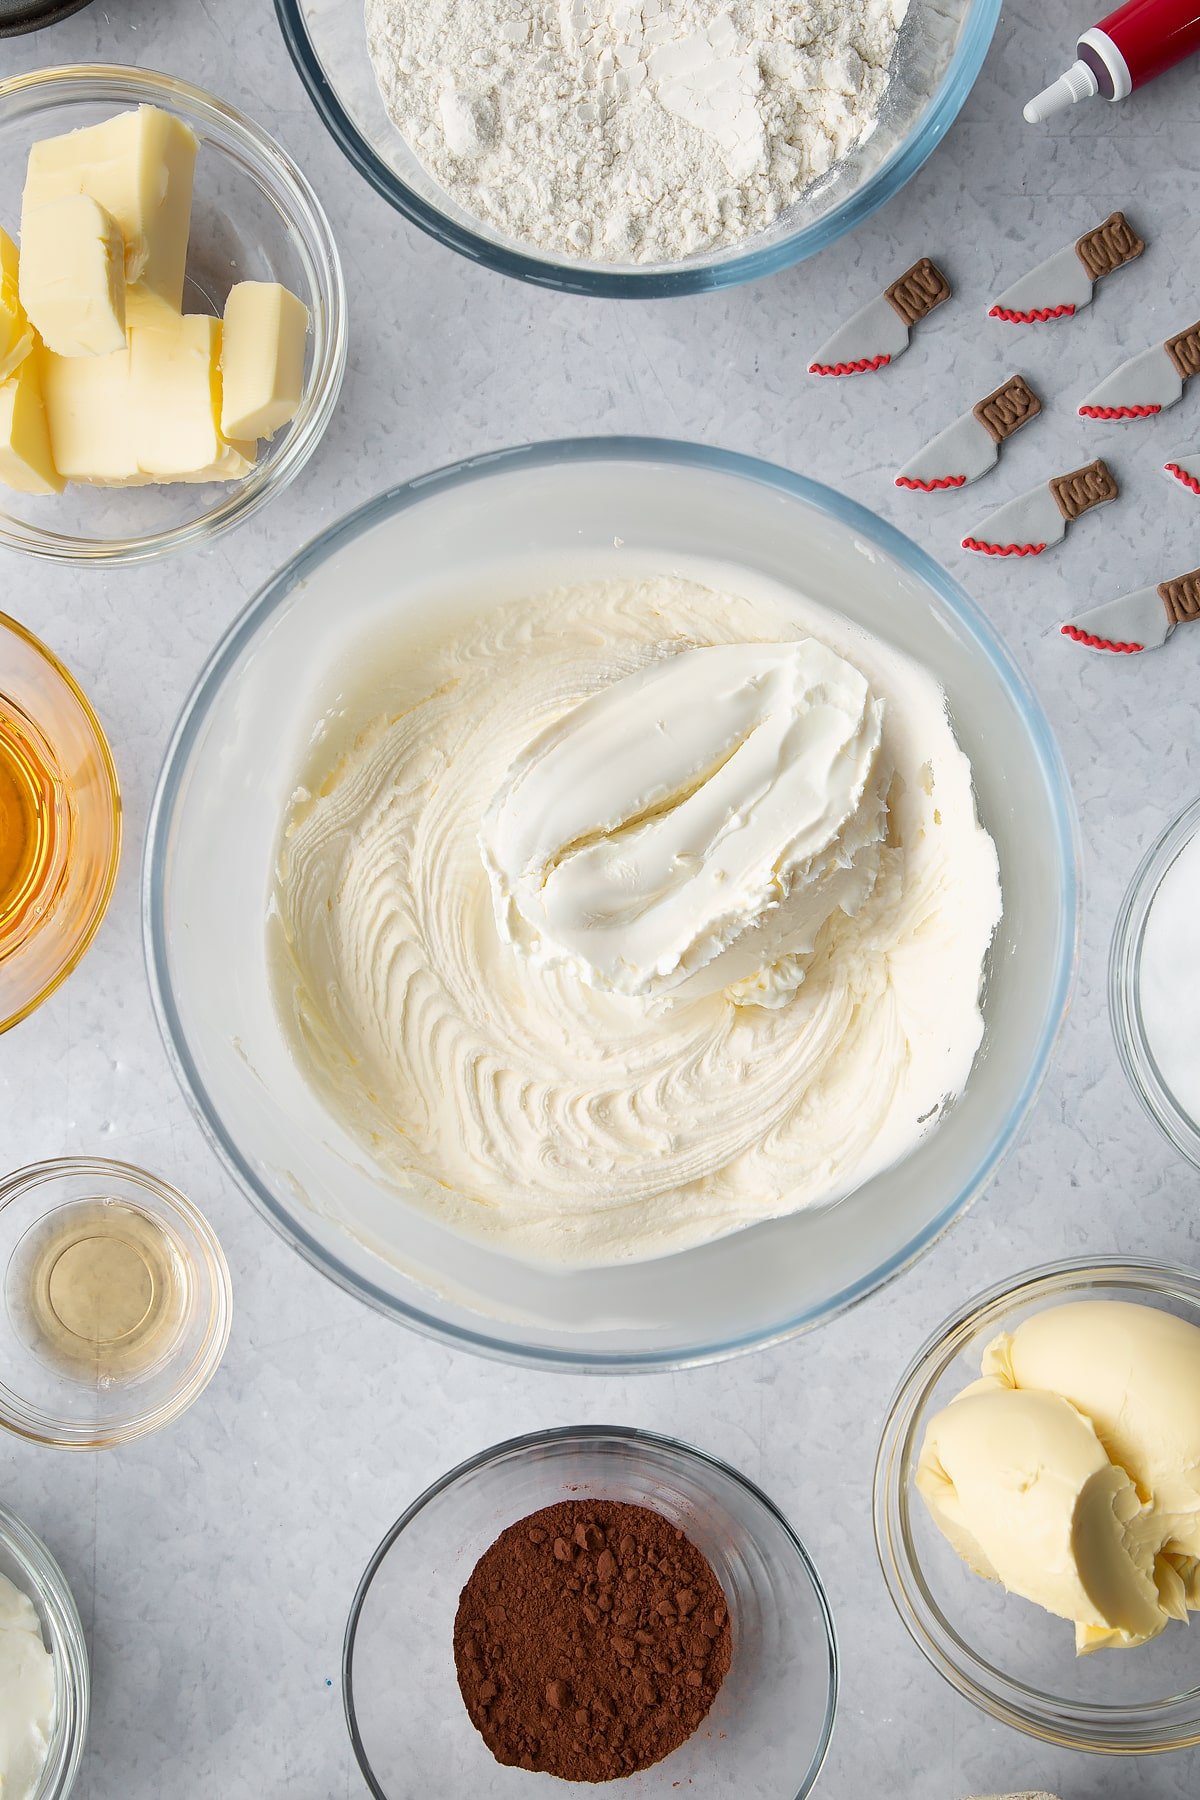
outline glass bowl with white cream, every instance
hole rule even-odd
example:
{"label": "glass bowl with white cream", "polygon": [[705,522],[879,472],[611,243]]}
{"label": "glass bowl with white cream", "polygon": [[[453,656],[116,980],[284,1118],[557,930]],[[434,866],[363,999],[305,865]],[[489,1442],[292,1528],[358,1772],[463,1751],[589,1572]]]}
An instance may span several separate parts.
{"label": "glass bowl with white cream", "polygon": [[[149,70],[109,65],[69,65],[0,79],[0,226],[17,238],[28,157],[35,144],[98,125],[142,107],[157,108],[187,126],[198,142],[182,292],[182,308],[189,316],[220,317],[233,285],[244,282],[279,283],[300,299],[309,316],[298,405],[292,419],[238,463],[237,478],[165,478],[143,486],[122,466],[119,485],[93,485],[99,478],[71,480],[62,493],[21,493],[0,482],[0,545],[52,562],[107,567],[138,564],[190,546],[201,546],[253,515],[296,477],[315,451],[336,407],[346,360],[346,296],[339,255],[329,221],[306,177],[282,148],[253,121],[227,103],[179,78]],[[109,390],[90,402],[82,391],[67,410],[81,419],[110,419],[119,409]],[[84,360],[98,367],[102,358],[67,358],[68,366]],[[175,388],[172,411],[185,411]],[[155,171],[152,179],[167,184],[167,173]]]}
{"label": "glass bowl with white cream", "polygon": [[1146,1260],[1091,1257],[1039,1267],[972,1298],[932,1335],[903,1376],[889,1409],[874,1473],[875,1534],[884,1580],[904,1626],[935,1669],[965,1698],[1005,1724],[1061,1747],[1113,1755],[1140,1755],[1200,1744],[1200,1683],[1190,1619],[1200,1607],[1200,1278],[1188,1270]]}
{"label": "glass bowl with white cream", "polygon": [[1066,1003],[1075,939],[1075,842],[1068,788],[1042,716],[1011,661],[961,591],[904,537],[820,485],[746,458],[657,441],[583,440],[482,456],[392,491],[326,533],[272,582],[217,650],[179,724],[154,806],[144,878],[148,956],[162,1026],[180,1075],[217,1147],[267,1216],[319,1267],[396,1318],[489,1353],[582,1368],[678,1366],[784,1338],[839,1310],[911,1262],[987,1181],[1036,1091]]}
{"label": "glass bowl with white cream", "polygon": [[66,1800],[74,1786],[84,1751],[90,1704],[90,1667],[82,1626],[67,1580],[47,1548],[17,1516],[0,1503],[0,1791],[13,1800]]}
{"label": "glass bowl with white cream", "polygon": [[1200,798],[1189,805],[1165,830],[1140,863],[1123,901],[1114,931],[1109,968],[1109,1010],[1121,1064],[1142,1106],[1175,1148],[1200,1168],[1200,954],[1194,928],[1195,895],[1200,877]]}

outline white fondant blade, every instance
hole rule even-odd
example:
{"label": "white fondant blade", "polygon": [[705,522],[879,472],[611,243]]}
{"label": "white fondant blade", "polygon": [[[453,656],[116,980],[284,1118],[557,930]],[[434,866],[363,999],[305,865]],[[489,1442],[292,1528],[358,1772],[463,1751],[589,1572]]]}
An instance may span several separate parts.
{"label": "white fondant blade", "polygon": [[1165,643],[1173,628],[1157,587],[1146,587],[1082,612],[1061,627],[1062,633],[1085,648],[1102,652],[1131,653],[1158,648]]}
{"label": "white fondant blade", "polygon": [[847,375],[871,372],[888,364],[909,346],[909,329],[886,297],[878,295],[838,329],[818,351],[809,366],[809,372],[824,375]]}
{"label": "white fondant blade", "polygon": [[894,478],[897,486],[925,491],[961,486],[980,477],[996,464],[1000,446],[972,411],[968,411],[939,433],[902,468]]}
{"label": "white fondant blade", "polygon": [[1185,448],[1170,453],[1164,458],[1163,471],[1166,476],[1200,498],[1200,445],[1190,445]]}
{"label": "white fondant blade", "polygon": [[963,540],[963,547],[986,554],[1009,556],[1034,555],[1061,541],[1065,534],[1067,522],[1048,485],[1043,483],[998,508]]}
{"label": "white fondant blade", "polygon": [[1073,245],[1056,253],[1005,289],[989,306],[989,316],[1020,324],[1040,323],[1070,315],[1088,305],[1093,297],[1093,283]]}
{"label": "white fondant blade", "polygon": [[1116,369],[1085,396],[1078,409],[1081,416],[1108,419],[1125,419],[1149,416],[1175,404],[1183,395],[1183,379],[1164,346],[1159,344],[1141,352]]}

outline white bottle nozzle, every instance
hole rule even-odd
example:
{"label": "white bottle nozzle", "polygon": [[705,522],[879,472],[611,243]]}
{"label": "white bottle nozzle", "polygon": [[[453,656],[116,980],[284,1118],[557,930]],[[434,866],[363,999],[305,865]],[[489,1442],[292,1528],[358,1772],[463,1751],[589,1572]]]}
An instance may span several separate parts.
{"label": "white bottle nozzle", "polygon": [[1084,99],[1093,97],[1100,91],[1096,75],[1088,64],[1078,59],[1061,77],[1036,96],[1024,107],[1024,119],[1031,124],[1037,124]]}

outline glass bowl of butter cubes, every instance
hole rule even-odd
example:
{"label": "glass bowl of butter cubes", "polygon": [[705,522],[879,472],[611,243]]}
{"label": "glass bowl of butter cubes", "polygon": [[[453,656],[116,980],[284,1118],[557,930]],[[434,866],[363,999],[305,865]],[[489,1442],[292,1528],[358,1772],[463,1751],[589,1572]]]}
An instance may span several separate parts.
{"label": "glass bowl of butter cubes", "polygon": [[257,126],[221,101],[171,76],[128,68],[74,66],[0,80],[0,545],[50,560],[106,566],[137,563],[212,538],[247,517],[296,476],[315,449],[336,405],[346,359],[346,295],[337,249],[322,207],[298,167]]}

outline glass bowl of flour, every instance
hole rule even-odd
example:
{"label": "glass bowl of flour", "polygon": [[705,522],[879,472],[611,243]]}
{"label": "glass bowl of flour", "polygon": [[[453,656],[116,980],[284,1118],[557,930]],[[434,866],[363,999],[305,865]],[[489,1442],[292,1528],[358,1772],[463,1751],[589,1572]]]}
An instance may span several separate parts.
{"label": "glass bowl of flour", "polygon": [[[597,439],[544,444],[478,457],[387,492],[324,533],[268,583],[214,653],[176,729],[152,811],[143,883],[148,962],[160,1025],[183,1086],[218,1152],[275,1228],[325,1273],[393,1317],[460,1345],[550,1366],[642,1369],[692,1364],[788,1337],[836,1313],[909,1265],[978,1194],[1010,1144],[1039,1086],[1067,1002],[1076,934],[1076,846],[1069,787],[1040,709],[1011,660],[959,587],[906,538],[822,485],[746,457],[657,440]],[[773,702],[792,680],[815,683],[833,738],[872,770],[817,884],[791,885],[788,898],[837,894],[811,956],[778,949],[737,967],[750,927],[710,961],[690,943],[699,991],[628,993],[604,986],[502,940],[484,861],[484,837],[502,864],[507,835],[487,830],[488,805],[522,745],[546,740],[580,694],[633,702],[591,718],[614,735],[564,791],[563,844],[579,847],[584,877],[594,836],[574,817],[595,772],[662,765],[627,749],[665,720],[676,743],[713,716],[757,746],[782,722],[785,775],[796,770],[788,715]],[[678,672],[726,646],[721,707],[638,681]],[[777,798],[789,819],[801,799],[767,782],[767,808],[734,806],[733,839],[750,843]],[[891,775],[882,812],[868,740],[877,723],[880,700]],[[744,766],[736,750],[704,761],[724,779]],[[671,829],[675,812],[634,802],[642,820]],[[683,848],[674,873],[721,869]],[[705,924],[715,915],[666,908],[666,923]],[[924,870],[897,893],[884,870]],[[756,913],[768,935],[787,908]],[[743,683],[736,664],[762,656]]]}
{"label": "glass bowl of flour", "polygon": [[1002,0],[731,0],[438,0],[370,0],[334,7],[311,0],[275,0],[284,39],[322,119],[357,170],[401,213],[441,242],[491,268],[542,285],[590,295],[655,297],[721,288],[775,272],[820,251],[885,203],[921,166],[954,121],[979,73],[998,19]]}

